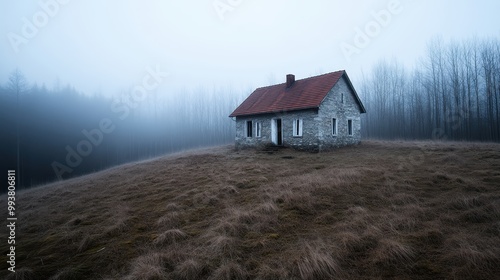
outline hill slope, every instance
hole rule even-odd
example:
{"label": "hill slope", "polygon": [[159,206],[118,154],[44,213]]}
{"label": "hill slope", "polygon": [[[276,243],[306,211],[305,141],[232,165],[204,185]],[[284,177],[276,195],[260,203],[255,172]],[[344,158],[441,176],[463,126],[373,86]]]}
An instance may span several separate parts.
{"label": "hill slope", "polygon": [[[17,195],[19,221],[17,229],[16,266],[17,276],[6,271],[4,253],[2,259],[2,276],[17,279],[256,279],[406,278],[418,279],[457,278],[488,279],[500,274],[500,145],[420,142],[380,142],[366,141],[360,145],[317,154],[283,150],[271,154],[253,151],[235,151],[230,147],[222,147],[121,166],[91,175],[22,192]],[[1,196],[0,205],[6,205],[6,196]],[[6,253],[6,242],[2,242],[2,251]]]}

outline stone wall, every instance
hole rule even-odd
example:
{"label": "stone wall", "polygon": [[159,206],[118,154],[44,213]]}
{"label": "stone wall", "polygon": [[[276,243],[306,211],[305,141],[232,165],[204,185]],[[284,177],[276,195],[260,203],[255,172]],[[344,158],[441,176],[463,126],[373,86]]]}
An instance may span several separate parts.
{"label": "stone wall", "polygon": [[[263,146],[267,144],[271,144],[271,115],[258,115],[260,116],[242,117],[236,117],[236,136],[235,140],[236,148],[242,148],[258,146]],[[253,124],[253,133],[252,137],[246,137],[246,121],[251,120]],[[256,122],[261,122],[262,128],[261,137],[256,137],[256,130],[255,126]]]}
{"label": "stone wall", "polygon": [[[317,120],[319,128],[319,133],[318,137],[320,150],[348,145],[357,144],[361,141],[361,127],[360,108],[356,101],[354,94],[351,89],[343,78],[341,78],[329,93],[320,106],[319,113],[317,117]],[[332,130],[332,122],[334,117],[337,121],[337,135],[333,135]],[[348,135],[348,119],[352,120],[352,136]]]}
{"label": "stone wall", "polygon": [[[236,117],[236,135],[235,142],[237,148],[256,147],[261,147],[272,144],[272,123],[273,119],[282,119],[283,146],[293,147],[298,149],[311,150],[318,150],[318,128],[316,119],[317,115],[316,110],[305,110],[303,111],[296,111],[284,113],[269,114],[246,117]],[[293,136],[293,121],[297,119],[302,119],[302,123],[303,127],[302,132],[302,136]],[[253,133],[252,137],[246,137],[246,122],[250,120],[252,121],[253,129]],[[261,137],[256,137],[256,123],[261,122],[262,128]]]}

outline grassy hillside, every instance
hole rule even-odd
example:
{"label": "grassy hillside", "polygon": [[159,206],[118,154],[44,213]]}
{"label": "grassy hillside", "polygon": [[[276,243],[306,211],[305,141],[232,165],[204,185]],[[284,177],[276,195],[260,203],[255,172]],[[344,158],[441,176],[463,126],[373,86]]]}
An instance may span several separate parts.
{"label": "grassy hillside", "polygon": [[[22,192],[17,195],[19,217],[17,231],[17,276],[6,271],[6,240],[2,241],[1,277],[12,279],[341,279],[373,278],[426,279],[452,278],[467,279],[489,279],[500,276],[500,145],[420,142],[378,142],[366,141],[359,145],[317,154],[283,150],[271,154],[253,151],[235,151],[229,146],[177,155],[118,167],[91,175]],[[0,205],[7,206],[6,197],[1,196]]]}

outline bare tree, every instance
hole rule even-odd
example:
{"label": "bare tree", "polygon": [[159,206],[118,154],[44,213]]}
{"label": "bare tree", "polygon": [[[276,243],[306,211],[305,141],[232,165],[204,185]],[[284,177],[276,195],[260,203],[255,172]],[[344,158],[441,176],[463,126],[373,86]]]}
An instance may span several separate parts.
{"label": "bare tree", "polygon": [[17,171],[19,180],[18,185],[21,185],[21,175],[20,177],[21,172],[20,167],[20,140],[19,121],[21,114],[19,99],[20,94],[27,89],[27,81],[23,73],[18,69],[16,69],[10,74],[8,88],[16,94],[16,108],[17,106],[16,114],[17,112],[16,121],[16,126],[17,148]]}
{"label": "bare tree", "polygon": [[8,88],[14,92],[17,96],[28,89],[28,85],[27,81],[24,75],[19,69],[16,69],[10,73],[9,79]]}

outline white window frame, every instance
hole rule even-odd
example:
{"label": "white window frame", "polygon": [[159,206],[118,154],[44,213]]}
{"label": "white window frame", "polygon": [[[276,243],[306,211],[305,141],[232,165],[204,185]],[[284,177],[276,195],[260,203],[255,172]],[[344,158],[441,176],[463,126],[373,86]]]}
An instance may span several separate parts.
{"label": "white window frame", "polygon": [[[338,134],[338,119],[336,118],[332,118],[332,136],[337,136]],[[335,123],[335,127],[334,125]]]}
{"label": "white window frame", "polygon": [[353,121],[352,119],[348,119],[347,122],[347,132],[348,136],[353,136]]}
{"label": "white window frame", "polygon": [[[293,122],[293,137],[302,137],[303,133],[303,120],[301,119],[294,119]],[[298,124],[298,128],[297,126]]]}
{"label": "white window frame", "polygon": [[255,129],[256,137],[259,138],[262,136],[262,123],[260,122],[255,122]]}
{"label": "white window frame", "polygon": [[[246,120],[245,123],[245,136],[248,138],[252,138],[253,136],[253,121],[251,120]],[[249,135],[249,126],[251,131],[251,135]],[[250,122],[250,126],[249,124]]]}

